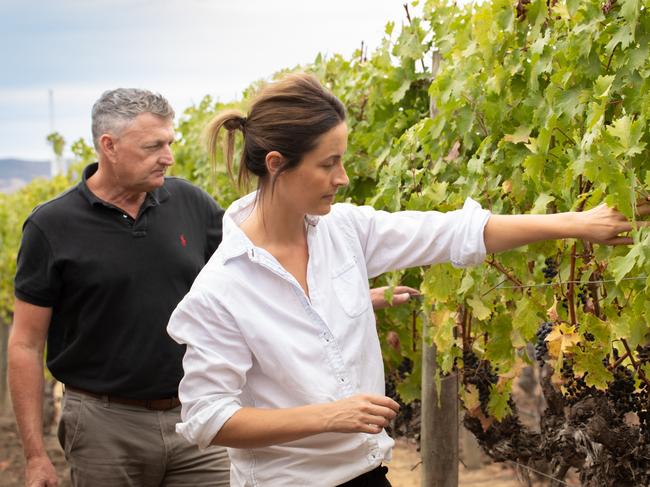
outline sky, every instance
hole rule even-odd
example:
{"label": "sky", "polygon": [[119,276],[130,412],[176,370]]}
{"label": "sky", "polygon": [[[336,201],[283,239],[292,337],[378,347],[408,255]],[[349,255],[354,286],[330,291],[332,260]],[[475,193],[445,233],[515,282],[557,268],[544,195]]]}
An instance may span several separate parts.
{"label": "sky", "polygon": [[[159,92],[168,98],[178,113],[208,94],[222,101],[236,100],[250,83],[282,69],[313,61],[318,53],[351,55],[363,42],[372,49],[380,44],[387,21],[395,21],[397,27],[407,21],[402,0],[41,0],[0,0],[0,158],[49,159],[52,153],[45,139],[52,127],[63,135],[68,144],[82,136],[90,141],[90,109],[104,90],[120,87],[140,87]],[[52,90],[53,110],[50,112],[49,91]]]}

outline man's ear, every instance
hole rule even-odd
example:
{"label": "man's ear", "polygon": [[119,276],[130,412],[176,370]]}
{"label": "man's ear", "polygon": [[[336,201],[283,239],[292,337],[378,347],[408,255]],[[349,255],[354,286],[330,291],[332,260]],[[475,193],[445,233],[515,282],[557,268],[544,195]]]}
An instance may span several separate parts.
{"label": "man's ear", "polygon": [[277,151],[272,151],[266,154],[265,161],[266,167],[269,174],[272,178],[276,175],[278,171],[286,162],[285,158]]}
{"label": "man's ear", "polygon": [[104,155],[112,162],[113,162],[116,156],[116,145],[115,147],[116,139],[110,134],[102,134],[99,139],[99,148]]}

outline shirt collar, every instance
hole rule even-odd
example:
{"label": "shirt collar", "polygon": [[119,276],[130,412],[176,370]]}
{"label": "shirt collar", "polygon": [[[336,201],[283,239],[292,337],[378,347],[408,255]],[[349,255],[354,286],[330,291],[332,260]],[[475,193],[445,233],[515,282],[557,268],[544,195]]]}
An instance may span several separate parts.
{"label": "shirt collar", "polygon": [[[85,167],[82,173],[82,178],[78,185],[79,191],[91,205],[107,205],[107,203],[99,198],[88,188],[87,181],[98,169],[98,163],[94,162]],[[166,201],[171,196],[164,184],[162,187],[156,188],[148,193],[144,203],[148,206],[156,206]]]}
{"label": "shirt collar", "polygon": [[[223,255],[224,263],[229,260],[245,253],[251,258],[254,254],[255,246],[244,232],[240,228],[241,223],[249,216],[253,209],[258,191],[254,191],[232,203],[225,212],[223,219],[223,239],[219,249]],[[308,225],[313,226],[317,225],[320,217],[315,215],[306,215],[305,220]]]}

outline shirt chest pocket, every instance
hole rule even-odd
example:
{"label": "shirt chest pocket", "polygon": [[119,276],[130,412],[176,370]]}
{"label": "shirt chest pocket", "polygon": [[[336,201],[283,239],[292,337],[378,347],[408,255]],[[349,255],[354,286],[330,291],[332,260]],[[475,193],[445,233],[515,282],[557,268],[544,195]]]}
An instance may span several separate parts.
{"label": "shirt chest pocket", "polygon": [[368,308],[370,301],[367,280],[366,282],[359,271],[355,257],[350,257],[342,266],[336,267],[332,273],[332,284],[337,298],[346,314],[351,317],[356,317],[362,314]]}

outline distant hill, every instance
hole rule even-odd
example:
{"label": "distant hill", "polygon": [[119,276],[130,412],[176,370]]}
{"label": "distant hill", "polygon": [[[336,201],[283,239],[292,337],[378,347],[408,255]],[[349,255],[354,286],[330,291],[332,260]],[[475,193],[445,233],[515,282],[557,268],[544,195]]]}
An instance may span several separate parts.
{"label": "distant hill", "polygon": [[50,178],[50,161],[34,161],[15,159],[0,159],[0,192],[10,193],[16,190],[23,186],[35,178],[40,177]]}

